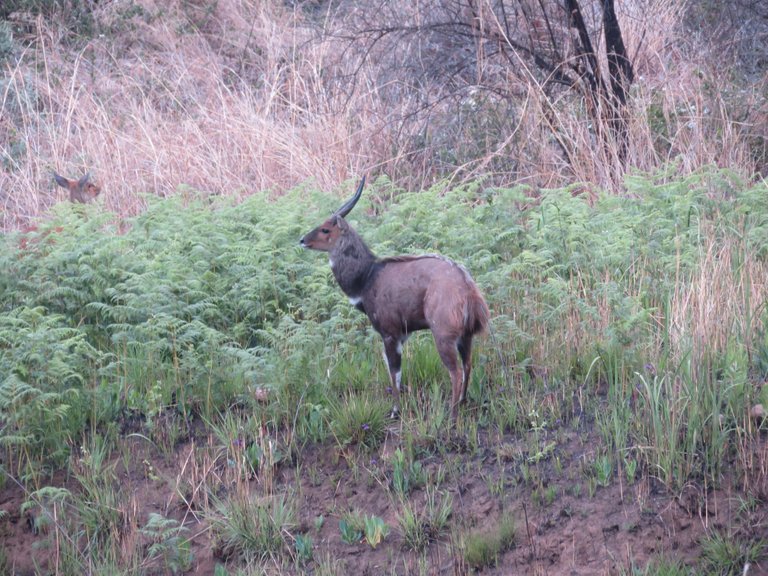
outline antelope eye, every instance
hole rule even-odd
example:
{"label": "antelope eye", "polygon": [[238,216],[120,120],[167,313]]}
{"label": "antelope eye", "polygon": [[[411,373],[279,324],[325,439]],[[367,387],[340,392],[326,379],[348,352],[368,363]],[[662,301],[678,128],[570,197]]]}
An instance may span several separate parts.
{"label": "antelope eye", "polygon": [[323,228],[322,227],[321,232],[325,234],[329,234],[330,232],[331,231],[327,228]]}

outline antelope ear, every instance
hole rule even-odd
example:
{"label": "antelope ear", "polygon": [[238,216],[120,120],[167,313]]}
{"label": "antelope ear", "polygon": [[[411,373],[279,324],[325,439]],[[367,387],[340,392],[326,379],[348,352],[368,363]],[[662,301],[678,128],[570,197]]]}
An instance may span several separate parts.
{"label": "antelope ear", "polygon": [[68,188],[69,186],[69,180],[59,175],[58,173],[54,172],[53,174],[55,182],[60,186],[63,187]]}
{"label": "antelope ear", "polygon": [[338,215],[333,215],[332,223],[336,226],[342,231],[347,231],[350,227],[344,218]]}
{"label": "antelope ear", "polygon": [[88,182],[90,174],[88,173],[86,173],[78,182],[78,186],[82,187],[80,188],[84,187],[87,182]]}

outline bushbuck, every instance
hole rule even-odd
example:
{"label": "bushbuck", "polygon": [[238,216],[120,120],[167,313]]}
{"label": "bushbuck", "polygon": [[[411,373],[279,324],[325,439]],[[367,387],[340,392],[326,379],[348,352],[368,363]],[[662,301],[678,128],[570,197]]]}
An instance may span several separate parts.
{"label": "bushbuck", "polygon": [[95,199],[102,190],[99,186],[89,181],[89,173],[87,173],[77,181],[68,179],[54,172],[54,178],[57,184],[69,191],[69,198],[72,203],[88,203]]}
{"label": "bushbuck", "polygon": [[[74,203],[88,203],[95,199],[101,192],[101,188],[97,185],[89,181],[89,174],[87,173],[78,180],[70,180],[60,175],[54,171],[53,175],[56,183],[69,191],[69,200]],[[33,247],[39,248],[41,246],[52,244],[55,240],[55,235],[62,231],[64,227],[58,226],[45,232],[38,237],[34,234],[39,231],[38,225],[33,224],[23,228],[23,233],[19,243],[19,247],[22,253],[30,252]]]}
{"label": "bushbuck", "polygon": [[431,329],[442,362],[450,374],[452,389],[451,415],[456,418],[458,407],[465,399],[472,368],[472,338],[486,330],[490,310],[467,269],[447,258],[436,254],[412,255],[377,258],[359,235],[344,219],[359,201],[365,182],[365,176],[354,195],[319,226],[301,238],[300,245],[306,248],[328,252],[332,271],[337,282],[352,304],[367,315],[372,325],[383,339],[385,359],[387,363],[394,396],[393,417],[398,414],[401,383],[401,366],[402,346],[413,331]]}

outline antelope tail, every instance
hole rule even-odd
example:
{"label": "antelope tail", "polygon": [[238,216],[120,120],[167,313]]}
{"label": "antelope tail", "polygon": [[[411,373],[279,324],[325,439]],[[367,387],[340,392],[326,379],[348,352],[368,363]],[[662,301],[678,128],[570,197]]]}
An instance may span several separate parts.
{"label": "antelope tail", "polygon": [[481,294],[480,294],[476,287],[471,292],[467,299],[466,306],[465,322],[464,327],[465,333],[472,335],[483,333],[487,330],[490,313],[487,305]]}

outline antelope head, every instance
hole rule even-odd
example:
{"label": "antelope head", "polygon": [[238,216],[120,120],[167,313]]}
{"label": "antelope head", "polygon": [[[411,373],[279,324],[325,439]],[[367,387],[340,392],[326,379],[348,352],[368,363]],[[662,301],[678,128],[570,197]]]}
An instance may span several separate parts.
{"label": "antelope head", "polygon": [[301,238],[300,243],[303,247],[314,250],[330,252],[341,236],[345,234],[350,228],[344,218],[349,214],[356,204],[361,196],[365,181],[365,177],[363,177],[354,195],[338,209],[324,222]]}
{"label": "antelope head", "polygon": [[70,180],[54,172],[54,178],[57,184],[69,191],[69,198],[72,203],[88,203],[95,199],[101,192],[101,188],[89,180],[90,175],[87,173],[78,180]]}

